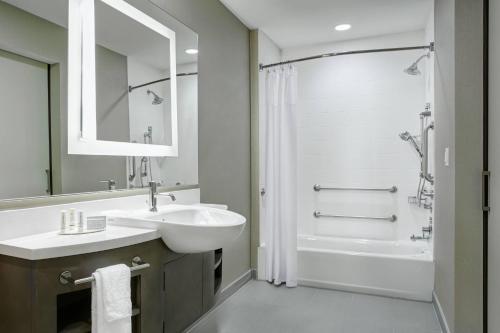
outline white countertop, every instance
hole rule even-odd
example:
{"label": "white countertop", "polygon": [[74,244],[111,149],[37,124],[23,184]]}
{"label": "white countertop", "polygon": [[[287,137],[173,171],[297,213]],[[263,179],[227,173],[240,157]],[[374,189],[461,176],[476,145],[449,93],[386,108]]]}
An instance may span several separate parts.
{"label": "white countertop", "polygon": [[137,244],[161,238],[157,230],[108,225],[106,230],[102,232],[76,235],[59,235],[59,231],[55,231],[42,233],[0,241],[0,254],[31,260],[37,260],[68,256],[103,251]]}

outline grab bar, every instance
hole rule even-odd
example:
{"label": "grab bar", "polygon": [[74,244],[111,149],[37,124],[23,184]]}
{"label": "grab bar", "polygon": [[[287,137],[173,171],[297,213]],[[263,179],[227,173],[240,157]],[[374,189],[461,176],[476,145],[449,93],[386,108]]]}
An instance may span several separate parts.
{"label": "grab bar", "polygon": [[327,217],[328,218],[337,218],[358,219],[364,219],[379,220],[383,220],[391,222],[395,222],[397,221],[397,217],[396,215],[392,215],[388,217],[379,217],[359,216],[338,215],[323,214],[319,211],[315,211],[313,214],[315,218]]}
{"label": "grab bar", "polygon": [[[129,183],[133,182],[135,180],[136,176],[136,157],[134,156],[130,156],[128,157],[129,167],[129,171],[130,171],[128,179],[129,179]],[[137,143],[137,141],[133,140],[132,143]]]}
{"label": "grab bar", "polygon": [[434,127],[434,123],[432,122],[424,129],[423,138],[422,137],[423,143],[422,142],[423,149],[422,166],[422,176],[428,181],[432,184],[434,183],[434,179],[433,177],[429,172],[429,140],[428,135],[430,130],[435,128]]}
{"label": "grab bar", "polygon": [[389,188],[352,188],[332,187],[323,187],[319,184],[315,184],[313,187],[314,191],[318,192],[322,190],[329,190],[350,191],[373,191],[386,192],[395,193],[399,190],[398,189],[395,185]]}
{"label": "grab bar", "polygon": [[[59,276],[59,280],[61,284],[66,285],[70,283],[72,283],[75,285],[79,285],[87,283],[89,283],[95,280],[93,276],[75,280],[72,276],[72,273],[69,271],[63,271]],[[150,263],[146,263],[139,257],[134,257],[132,260],[132,265],[130,268],[131,272],[140,270],[145,269],[150,267]]]}

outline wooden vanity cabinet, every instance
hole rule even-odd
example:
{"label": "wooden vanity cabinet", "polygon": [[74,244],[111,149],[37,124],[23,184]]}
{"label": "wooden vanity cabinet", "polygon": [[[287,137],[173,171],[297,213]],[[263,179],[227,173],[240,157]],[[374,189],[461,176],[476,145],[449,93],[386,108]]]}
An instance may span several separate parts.
{"label": "wooden vanity cabinet", "polygon": [[[203,314],[210,309],[214,302],[213,283],[213,265],[209,267],[210,263],[213,263],[213,253],[207,253],[205,254],[195,254],[181,257],[166,264],[164,271],[164,317],[165,333],[175,333],[183,331],[199,318]],[[203,269],[204,275],[197,274],[201,266]]]}
{"label": "wooden vanity cabinet", "polygon": [[149,268],[132,273],[131,286],[133,306],[133,333],[180,332],[211,308],[214,302],[213,289],[213,267],[209,267],[214,257],[213,253],[193,254],[186,255],[174,253],[167,248],[161,240],[155,240],[136,245],[94,253],[42,260],[32,261],[5,256],[0,256],[0,285],[3,291],[0,295],[0,332],[23,333],[35,333],[64,332],[64,328],[72,324],[90,322],[90,284],[76,286],[72,284],[62,285],[59,280],[60,272],[70,271],[75,279],[91,276],[94,271],[99,268],[120,263],[131,265],[133,257],[138,256],[151,265]]}

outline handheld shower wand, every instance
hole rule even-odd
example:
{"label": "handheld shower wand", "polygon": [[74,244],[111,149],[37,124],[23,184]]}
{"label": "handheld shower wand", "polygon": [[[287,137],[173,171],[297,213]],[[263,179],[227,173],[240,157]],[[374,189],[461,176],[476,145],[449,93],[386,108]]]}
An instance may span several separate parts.
{"label": "handheld shower wand", "polygon": [[419,146],[416,142],[413,136],[407,131],[406,131],[399,134],[399,137],[404,141],[410,142],[421,158],[423,157],[423,154]]}

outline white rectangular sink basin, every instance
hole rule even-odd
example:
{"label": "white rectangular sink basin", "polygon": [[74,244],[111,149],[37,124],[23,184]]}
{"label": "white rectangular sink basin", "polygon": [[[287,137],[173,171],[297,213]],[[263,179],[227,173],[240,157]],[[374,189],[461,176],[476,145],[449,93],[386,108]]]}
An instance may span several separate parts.
{"label": "white rectangular sink basin", "polygon": [[142,210],[130,211],[123,210],[117,211],[109,211],[105,213],[109,218],[111,224],[137,227],[155,229],[160,232],[162,239],[169,248],[174,251],[180,253],[197,253],[211,251],[225,246],[236,239],[240,235],[243,230],[246,219],[242,216],[236,213],[226,210],[203,206],[177,205],[170,205],[158,207],[158,212],[150,212],[146,209]]}

